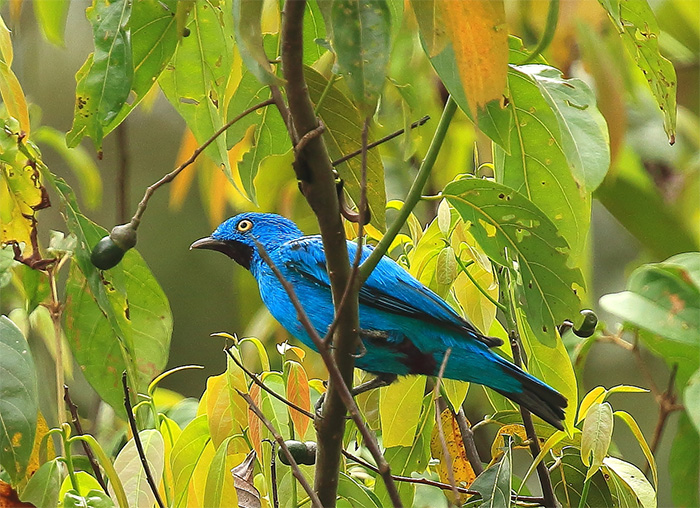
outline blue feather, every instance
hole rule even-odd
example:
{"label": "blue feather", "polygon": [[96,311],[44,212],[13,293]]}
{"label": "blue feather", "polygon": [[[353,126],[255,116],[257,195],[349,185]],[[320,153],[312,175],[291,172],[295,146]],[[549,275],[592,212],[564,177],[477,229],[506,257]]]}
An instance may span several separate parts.
{"label": "blue feather", "polygon": [[[435,293],[419,282],[393,260],[384,256],[359,291],[359,309],[360,335],[365,351],[356,360],[357,367],[370,372],[403,375],[419,374],[436,375],[448,348],[452,349],[443,375],[447,378],[484,384],[521,404],[554,426],[561,429],[567,400],[556,391],[493,352],[489,347],[501,344],[501,340],[486,336]],[[334,312],[322,241],[319,236],[304,236],[292,221],[275,214],[242,213],[222,223],[211,236],[195,242],[191,247],[215,249],[225,253],[250,270],[257,281],[263,302],[284,328],[310,348],[315,349],[313,342],[297,318],[296,312],[283,286],[258,253],[253,238],[263,245],[273,262],[292,285],[314,328],[320,336],[324,336],[333,319]],[[357,251],[356,243],[348,242],[348,255],[353,260]],[[368,258],[372,248],[366,246],[362,249],[361,260]]]}

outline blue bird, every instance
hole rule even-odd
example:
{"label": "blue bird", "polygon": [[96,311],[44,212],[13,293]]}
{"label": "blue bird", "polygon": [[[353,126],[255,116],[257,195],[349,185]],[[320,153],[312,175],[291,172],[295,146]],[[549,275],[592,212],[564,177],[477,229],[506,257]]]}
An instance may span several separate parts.
{"label": "blue bird", "polygon": [[[563,429],[562,422],[567,401],[561,394],[489,349],[502,343],[501,339],[485,336],[441,298],[413,277],[393,260],[384,256],[359,291],[359,334],[364,346],[355,363],[358,368],[378,375],[380,381],[390,382],[398,375],[437,375],[447,349],[452,348],[444,373],[445,378],[473,382],[487,386],[526,408],[558,429]],[[277,214],[243,213],[224,221],[212,234],[193,243],[191,248],[216,250],[225,254],[252,273],[258,284],[262,300],[271,313],[289,333],[311,348],[315,346],[299,321],[292,303],[281,283],[258,253],[254,238],[263,245],[273,262],[292,285],[313,326],[320,336],[324,336],[333,319],[334,311],[321,236],[305,236],[293,222]],[[356,242],[347,242],[349,257],[353,259],[357,250]],[[361,255],[362,261],[368,257],[373,248],[364,246]]]}

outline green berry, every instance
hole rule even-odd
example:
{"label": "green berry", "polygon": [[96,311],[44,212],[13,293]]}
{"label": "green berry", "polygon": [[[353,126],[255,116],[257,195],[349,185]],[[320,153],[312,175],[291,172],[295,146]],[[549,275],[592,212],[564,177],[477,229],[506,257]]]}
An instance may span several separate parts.
{"label": "green berry", "polygon": [[[295,461],[299,464],[307,465],[311,465],[315,464],[316,446],[316,442],[308,442],[304,443],[294,440],[287,440],[285,443]],[[278,451],[278,457],[281,462],[286,465],[290,465],[287,456],[281,448]]]}
{"label": "green berry", "polygon": [[129,223],[116,226],[112,229],[109,236],[115,243],[125,251],[129,250],[135,246],[137,242],[137,236],[136,229]]}
{"label": "green berry", "polygon": [[117,265],[123,257],[126,251],[115,243],[110,236],[104,236],[93,249],[91,255],[91,261],[93,265],[102,270],[110,269]]}

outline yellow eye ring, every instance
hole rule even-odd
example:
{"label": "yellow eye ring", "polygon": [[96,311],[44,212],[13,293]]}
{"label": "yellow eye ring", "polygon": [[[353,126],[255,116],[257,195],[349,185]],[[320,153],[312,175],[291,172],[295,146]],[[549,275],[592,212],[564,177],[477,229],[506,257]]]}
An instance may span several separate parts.
{"label": "yellow eye ring", "polygon": [[237,225],[237,230],[240,232],[246,232],[250,230],[253,226],[253,222],[247,219],[242,219]]}

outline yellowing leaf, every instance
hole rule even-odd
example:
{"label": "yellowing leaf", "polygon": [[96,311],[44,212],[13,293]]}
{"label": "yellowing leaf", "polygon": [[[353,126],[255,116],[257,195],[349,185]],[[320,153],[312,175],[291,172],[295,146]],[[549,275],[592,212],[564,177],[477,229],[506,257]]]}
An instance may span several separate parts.
{"label": "yellowing leaf", "polygon": [[217,447],[228,437],[240,431],[240,425],[234,421],[228,385],[228,375],[225,373],[217,376],[212,376],[207,379],[207,396],[206,409],[208,418],[209,430],[214,446]]}
{"label": "yellowing leaf", "polygon": [[[170,193],[169,204],[172,209],[179,210],[187,195],[196,171],[197,167],[201,165],[201,158],[184,169],[170,184]],[[175,166],[178,167],[186,161],[192,154],[198,145],[197,141],[190,129],[185,129],[182,138],[177,156],[175,162]]]}
{"label": "yellowing leaf", "polygon": [[451,41],[460,77],[467,96],[471,112],[476,116],[489,101],[500,99],[506,86],[508,55],[508,31],[505,25],[505,8],[502,0],[473,1],[453,0],[441,0],[435,3],[441,11],[447,36]]}
{"label": "yellowing leaf", "polygon": [[426,379],[424,376],[408,376],[399,378],[399,380],[386,387],[380,389],[380,400],[379,404],[383,443],[386,448],[397,446],[411,446],[414,441],[415,432],[420,418]]}
{"label": "yellowing leaf", "polygon": [[[454,478],[457,485],[468,487],[475,480],[476,476],[467,458],[458,424],[452,413],[449,409],[445,409],[441,414],[441,421],[444,434],[446,447],[451,459]],[[434,426],[432,433],[430,447],[432,456],[439,459],[440,463],[437,467],[440,480],[445,483],[449,483],[449,478],[447,458],[444,455],[442,445],[440,438],[438,425]]]}
{"label": "yellowing leaf", "polygon": [[[289,401],[308,411],[310,410],[310,394],[307,374],[301,364],[293,361],[288,361],[286,365],[289,367],[286,386],[286,394]],[[294,409],[289,408],[289,413],[297,433],[300,438],[304,438],[307,429],[311,420],[305,415]]]}
{"label": "yellowing leaf", "polygon": [[524,426],[519,424],[509,424],[501,427],[498,431],[492,443],[491,451],[492,461],[494,461],[504,453],[502,449],[508,446],[505,436],[513,436],[511,448],[529,448],[529,444],[524,444],[528,439]]}
{"label": "yellowing leaf", "polygon": [[602,403],[607,395],[607,392],[605,388],[601,386],[598,386],[588,392],[584,397],[579,406],[578,416],[576,422],[577,424],[583,420],[586,416],[589,410],[594,403]]}
{"label": "yellowing leaf", "polygon": [[27,101],[21,86],[16,76],[7,63],[0,62],[0,91],[7,113],[12,117],[17,119],[23,132],[28,135],[30,131],[30,125]]}

